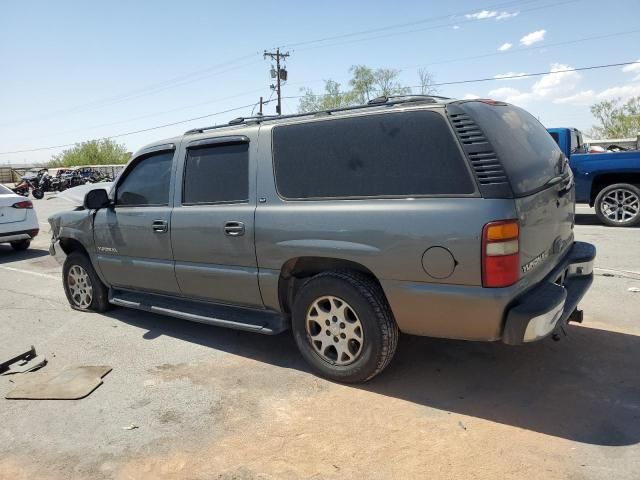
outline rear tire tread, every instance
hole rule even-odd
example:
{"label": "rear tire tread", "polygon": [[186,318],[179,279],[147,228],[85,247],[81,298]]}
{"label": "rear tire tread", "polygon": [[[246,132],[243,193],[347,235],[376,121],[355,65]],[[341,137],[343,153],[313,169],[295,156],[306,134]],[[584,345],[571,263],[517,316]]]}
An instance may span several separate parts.
{"label": "rear tire tread", "polygon": [[[365,382],[373,378],[386,368],[394,357],[397,348],[399,333],[392,311],[380,286],[369,277],[358,272],[345,270],[323,272],[312,277],[301,287],[303,288],[309,281],[324,278],[336,279],[344,281],[348,283],[359,292],[374,310],[374,318],[380,330],[382,339],[382,348],[376,366],[369,375],[362,379],[356,380],[359,382]],[[357,377],[357,372],[354,372],[353,377]],[[342,381],[350,381],[346,379]]]}

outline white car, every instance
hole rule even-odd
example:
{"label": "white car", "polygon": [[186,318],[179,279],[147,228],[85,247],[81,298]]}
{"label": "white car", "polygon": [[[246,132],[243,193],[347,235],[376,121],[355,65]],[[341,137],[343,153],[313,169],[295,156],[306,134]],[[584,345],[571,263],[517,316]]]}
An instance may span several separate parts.
{"label": "white car", "polygon": [[0,243],[10,243],[15,250],[26,250],[30,245],[31,241],[39,232],[39,225],[36,214],[31,201],[22,196],[16,194],[7,187],[0,185]]}

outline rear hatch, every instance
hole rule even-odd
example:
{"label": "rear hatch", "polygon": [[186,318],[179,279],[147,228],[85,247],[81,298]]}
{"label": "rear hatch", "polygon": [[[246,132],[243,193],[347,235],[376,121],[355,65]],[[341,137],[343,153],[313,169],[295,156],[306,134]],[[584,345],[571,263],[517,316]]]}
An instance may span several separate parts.
{"label": "rear hatch", "polygon": [[575,209],[575,194],[572,174],[566,158],[556,143],[539,121],[523,109],[500,102],[471,101],[459,105],[480,128],[501,164],[513,194],[520,227],[520,279],[531,274],[542,275],[550,271],[559,261],[572,243]]}
{"label": "rear hatch", "polygon": [[13,205],[26,199],[17,196],[4,186],[0,185],[0,225],[5,224],[23,221],[26,219],[27,211],[24,209],[14,208]]}

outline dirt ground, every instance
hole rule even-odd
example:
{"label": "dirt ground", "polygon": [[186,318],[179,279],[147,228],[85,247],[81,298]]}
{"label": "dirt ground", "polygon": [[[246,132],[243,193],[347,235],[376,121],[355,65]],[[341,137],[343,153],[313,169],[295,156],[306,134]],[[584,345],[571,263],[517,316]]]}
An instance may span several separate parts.
{"label": "dirt ground", "polygon": [[[56,479],[376,479],[399,478],[538,479],[638,479],[640,461],[640,293],[630,293],[628,287],[640,286],[639,228],[614,230],[596,225],[586,208],[575,233],[579,238],[596,243],[599,250],[597,278],[584,303],[585,323],[568,327],[567,336],[558,342],[550,340],[522,347],[401,336],[397,356],[385,372],[366,385],[346,386],[322,380],[309,372],[288,333],[271,337],[222,329],[118,308],[103,316],[69,310],[61,287],[60,268],[45,252],[49,235],[43,234],[28,253],[17,254],[0,245],[0,355],[33,345],[50,360],[45,368],[54,372],[71,365],[111,365],[114,369],[91,396],[78,401],[0,401],[0,479]],[[50,210],[63,207],[54,200],[37,204],[42,223]],[[0,397],[12,389],[19,377],[0,377]],[[133,422],[138,428],[125,430]]]}

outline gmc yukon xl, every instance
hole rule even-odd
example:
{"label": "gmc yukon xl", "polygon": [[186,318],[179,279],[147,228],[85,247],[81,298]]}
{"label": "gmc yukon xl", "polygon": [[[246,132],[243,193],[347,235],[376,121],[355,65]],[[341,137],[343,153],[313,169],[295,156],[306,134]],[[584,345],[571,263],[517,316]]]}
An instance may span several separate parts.
{"label": "gmc yukon xl", "polygon": [[489,100],[458,101],[432,96],[380,98],[366,105],[298,115],[236,119],[228,125],[191,130],[178,137],[156,142],[138,151],[112,187],[90,190],[82,208],[50,217],[52,233],[51,253],[63,263],[63,287],[73,309],[103,312],[113,304],[210,324],[272,335],[291,329],[303,357],[320,375],[343,382],[362,382],[374,377],[391,362],[400,333],[478,341],[499,341],[512,345],[537,341],[553,334],[571,319],[580,320],[578,303],[592,283],[595,247],[574,239],[574,182],[566,157],[542,125],[526,111],[508,104]]}

